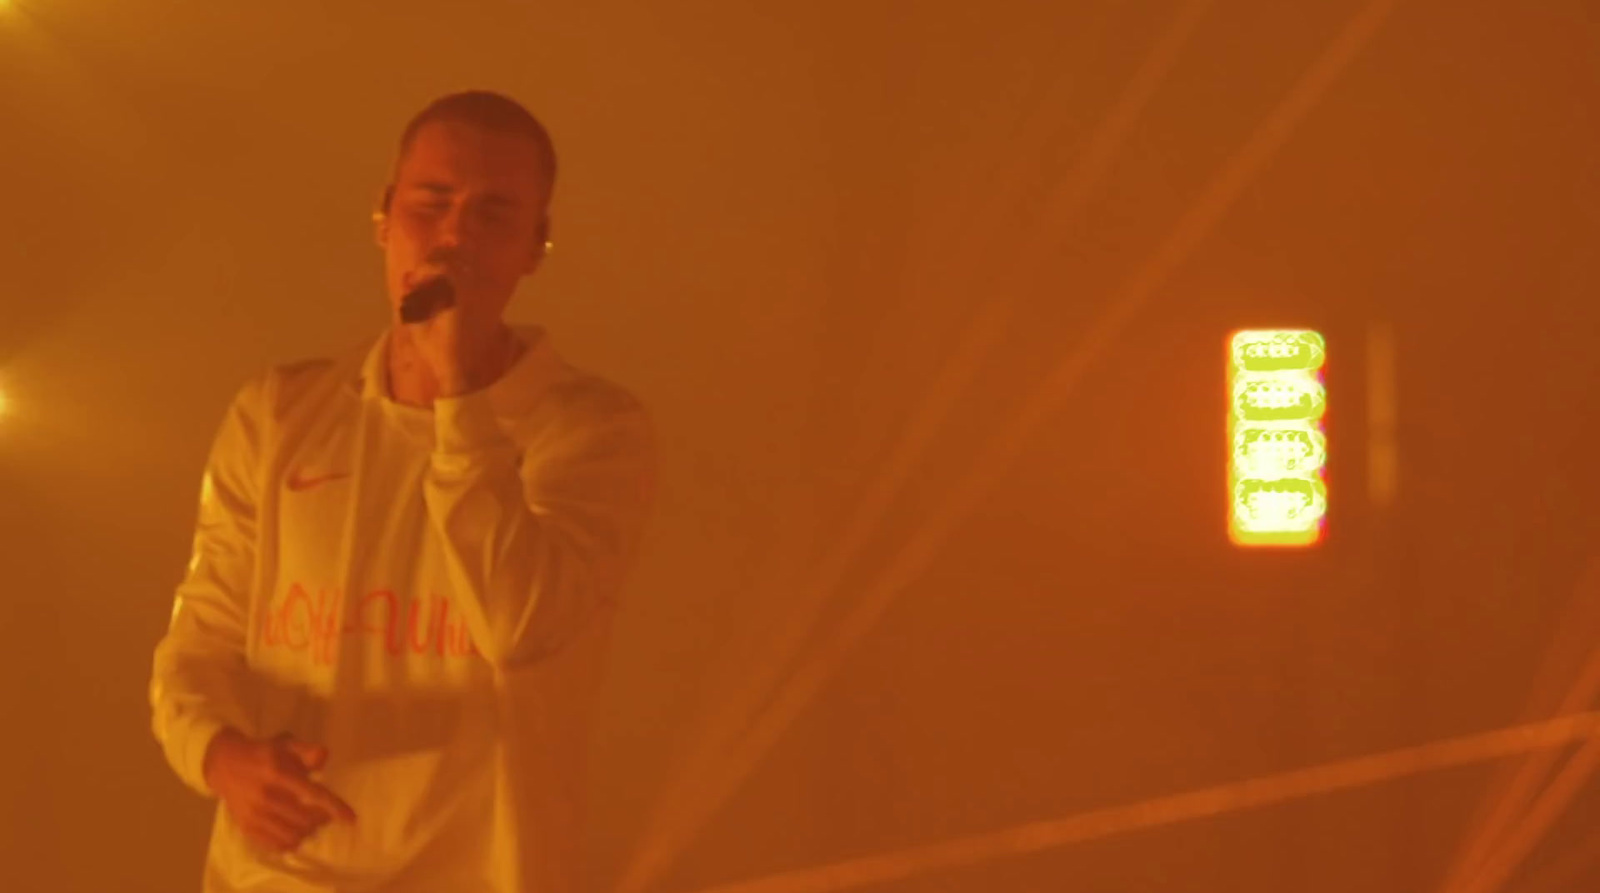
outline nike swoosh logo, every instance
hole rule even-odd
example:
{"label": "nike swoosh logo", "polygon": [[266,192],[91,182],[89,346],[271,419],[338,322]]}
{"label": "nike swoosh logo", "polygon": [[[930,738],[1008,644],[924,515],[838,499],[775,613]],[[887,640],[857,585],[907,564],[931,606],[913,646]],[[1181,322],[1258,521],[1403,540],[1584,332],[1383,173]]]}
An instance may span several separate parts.
{"label": "nike swoosh logo", "polygon": [[287,482],[287,488],[293,492],[304,491],[325,483],[350,477],[350,472],[305,476],[300,470],[292,473]]}

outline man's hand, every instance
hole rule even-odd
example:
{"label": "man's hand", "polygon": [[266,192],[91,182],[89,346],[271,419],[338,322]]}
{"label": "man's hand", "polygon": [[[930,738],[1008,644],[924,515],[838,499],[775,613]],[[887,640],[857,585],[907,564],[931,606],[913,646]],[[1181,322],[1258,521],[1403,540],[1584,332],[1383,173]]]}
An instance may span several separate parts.
{"label": "man's hand", "polygon": [[286,735],[267,740],[252,739],[229,727],[216,735],[208,746],[203,771],[207,784],[218,795],[239,827],[255,843],[277,852],[293,850],[329,820],[355,821],[354,811],[336,795],[309,777],[326,763],[327,749],[294,740]]}
{"label": "man's hand", "polygon": [[461,309],[455,305],[441,310],[428,319],[411,326],[413,343],[436,382],[439,397],[455,397],[486,386],[481,369],[481,357],[472,357],[462,331]]}

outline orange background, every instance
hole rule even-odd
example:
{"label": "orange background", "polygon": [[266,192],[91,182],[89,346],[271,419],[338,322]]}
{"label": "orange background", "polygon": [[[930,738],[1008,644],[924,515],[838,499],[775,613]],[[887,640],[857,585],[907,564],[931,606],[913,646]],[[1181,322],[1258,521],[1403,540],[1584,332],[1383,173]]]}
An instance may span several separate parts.
{"label": "orange background", "polygon": [[[9,891],[196,890],[209,810],[168,772],[149,733],[143,686],[187,551],[203,452],[234,387],[264,364],[323,354],[374,336],[382,322],[380,259],[367,222],[405,119],[442,92],[484,86],[518,96],[551,127],[562,159],[552,259],[513,305],[513,318],[544,321],[569,359],[633,387],[653,408],[662,435],[663,498],[619,628],[591,765],[595,889],[615,884],[706,705],[723,703],[744,658],[831,549],[976,311],[1010,299],[1015,315],[833,594],[835,621],[938,507],[1051,367],[1092,340],[1096,319],[1137,276],[1230,159],[1361,7],[1361,0],[1217,0],[1204,14],[1072,215],[1049,218],[1067,177],[1183,1],[756,3],[735,0],[397,3],[9,0],[0,10],[0,379],[12,407],[0,421],[0,709],[0,886]],[[1590,0],[1402,2],[1274,153],[1086,365],[1071,391],[663,880],[675,892],[1511,725],[1563,688],[1600,636],[1600,587],[1578,581],[1596,553],[1600,199],[1600,9]],[[883,891],[1169,891],[1414,893],[1436,887],[1501,763],[1496,762],[918,876]],[[1236,327],[1315,327],[1329,339],[1330,515],[1327,542],[1312,551],[1239,551],[1226,538],[1223,337]],[[1399,490],[1389,506],[1368,500],[1367,333],[1391,325],[1397,352]],[[1588,846],[1600,799],[1584,792],[1507,890]]]}

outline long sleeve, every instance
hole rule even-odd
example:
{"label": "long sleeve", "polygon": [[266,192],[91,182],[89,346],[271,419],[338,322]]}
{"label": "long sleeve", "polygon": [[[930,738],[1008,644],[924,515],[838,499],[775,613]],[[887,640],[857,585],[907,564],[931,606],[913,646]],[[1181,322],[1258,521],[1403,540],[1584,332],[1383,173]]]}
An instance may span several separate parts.
{"label": "long sleeve", "polygon": [[266,386],[265,376],[244,386],[233,400],[211,447],[203,480],[192,554],[187,571],[175,595],[169,627],[156,648],[149,691],[153,730],[171,767],[186,784],[206,796],[212,795],[201,774],[206,749],[215,733],[228,724],[245,729],[241,682],[244,675],[249,590],[255,575],[257,509],[260,486],[260,457]]}
{"label": "long sleeve", "polygon": [[499,425],[484,392],[435,402],[436,443],[424,489],[427,509],[446,556],[454,600],[483,656],[498,668],[534,662],[559,650],[601,611],[614,606],[649,512],[654,486],[654,448],[650,420],[642,406],[622,395],[607,395],[566,411],[566,417],[521,449]]}

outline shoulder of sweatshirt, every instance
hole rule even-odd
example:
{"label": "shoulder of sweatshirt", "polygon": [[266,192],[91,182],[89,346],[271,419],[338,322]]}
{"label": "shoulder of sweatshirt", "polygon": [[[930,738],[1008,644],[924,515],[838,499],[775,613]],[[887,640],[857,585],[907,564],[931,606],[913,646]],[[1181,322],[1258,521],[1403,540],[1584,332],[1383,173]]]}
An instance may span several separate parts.
{"label": "shoulder of sweatshirt", "polygon": [[632,415],[649,415],[647,408],[635,394],[619,384],[598,375],[580,370],[562,362],[561,371],[547,393],[546,398],[555,402],[566,412],[579,416],[603,418]]}
{"label": "shoulder of sweatshirt", "polygon": [[305,401],[323,399],[338,392],[341,387],[348,384],[353,386],[355,365],[352,358],[339,359],[324,357],[304,359],[273,365],[264,372],[272,404],[271,411],[280,421]]}
{"label": "shoulder of sweatshirt", "polygon": [[[550,384],[530,409],[530,416],[559,420],[558,425],[565,428],[621,423],[628,427],[640,428],[653,439],[653,416],[641,399],[627,388],[605,377],[576,367],[555,356]],[[271,404],[270,412],[278,421],[310,402],[319,403],[344,391],[359,392],[362,355],[353,351],[349,356],[309,358],[269,366],[245,386],[259,389]]]}
{"label": "shoulder of sweatshirt", "polygon": [[514,437],[531,448],[556,448],[557,443],[571,444],[573,448],[594,449],[600,444],[607,444],[603,449],[643,450],[653,454],[656,439],[652,415],[639,397],[616,382],[561,362],[553,380],[525,416],[511,423],[520,432]]}
{"label": "shoulder of sweatshirt", "polygon": [[280,422],[289,411],[320,392],[325,395],[337,391],[345,376],[342,370],[346,364],[332,358],[315,358],[269,365],[262,368],[243,382],[236,390],[234,400],[236,410],[251,418],[269,417]]}

